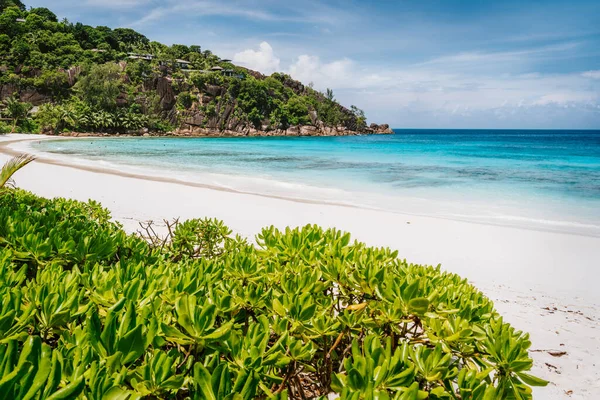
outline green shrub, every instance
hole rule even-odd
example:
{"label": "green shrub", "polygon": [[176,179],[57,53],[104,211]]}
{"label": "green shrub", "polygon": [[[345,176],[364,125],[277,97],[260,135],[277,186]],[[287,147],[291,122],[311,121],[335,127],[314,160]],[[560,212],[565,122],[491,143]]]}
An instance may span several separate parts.
{"label": "green shrub", "polygon": [[34,85],[43,92],[47,93],[53,96],[53,98],[57,100],[68,97],[69,86],[68,81],[68,77],[66,73],[60,71],[46,70],[38,77],[34,78]]}
{"label": "green shrub", "polygon": [[178,108],[183,109],[181,110],[186,110],[192,107],[193,103],[197,100],[196,97],[188,92],[181,92],[177,97],[177,102]]}
{"label": "green shrub", "polygon": [[410,264],[398,258],[396,252],[351,241],[349,234],[314,226],[280,231],[270,226],[257,235],[256,246],[232,235],[219,220],[194,220],[178,224],[164,240],[149,243],[138,236],[127,235],[110,218],[110,214],[95,202],[82,203],[63,199],[43,199],[18,189],[0,194],[0,392],[4,398],[125,398],[249,399],[254,398],[318,398],[334,391],[344,399],[531,399],[530,385],[542,385],[546,382],[527,374],[533,363],[528,355],[529,336],[508,326],[494,310],[492,302],[462,278],[435,268]]}
{"label": "green shrub", "polygon": [[79,78],[75,86],[75,90],[83,101],[92,107],[105,111],[114,111],[117,106],[117,98],[124,89],[124,86],[121,68],[118,64],[110,63],[100,65],[93,65],[86,74]]}
{"label": "green shrub", "polygon": [[17,94],[13,94],[13,95],[3,100],[0,104],[0,115],[5,116],[12,120],[12,124],[11,133],[14,132],[18,125],[20,123],[26,120],[32,107],[31,103],[21,102]]}
{"label": "green shrub", "polygon": [[35,119],[30,118],[26,118],[26,119],[20,121],[18,125],[18,131],[21,133],[38,133],[40,132],[40,128]]}
{"label": "green shrub", "polygon": [[12,129],[12,126],[2,121],[0,121],[0,134],[3,134],[10,133]]}

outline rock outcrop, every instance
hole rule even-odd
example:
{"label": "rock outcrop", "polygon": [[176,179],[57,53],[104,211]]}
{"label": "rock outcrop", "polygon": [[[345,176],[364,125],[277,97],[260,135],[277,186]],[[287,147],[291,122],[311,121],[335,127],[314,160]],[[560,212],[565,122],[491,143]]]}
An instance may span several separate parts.
{"label": "rock outcrop", "polygon": [[[309,109],[308,114],[311,124],[304,125],[283,127],[270,125],[270,121],[266,120],[259,127],[235,113],[237,100],[226,97],[227,88],[221,86],[208,84],[200,91],[194,92],[197,102],[189,110],[179,111],[179,127],[173,134],[183,136],[343,136],[365,134],[394,134],[393,130],[386,124],[371,124],[367,126],[359,121],[356,115],[350,110],[340,105],[336,104],[342,116],[343,123],[333,126],[326,126],[321,120],[316,109]],[[305,95],[309,89],[301,83],[283,75],[283,85],[298,95]],[[265,79],[263,75],[255,71],[245,70],[251,75],[258,79]],[[316,94],[320,101],[326,101],[325,97],[317,92]],[[209,104],[214,106],[209,116],[206,109]]]}
{"label": "rock outcrop", "polygon": [[205,127],[188,123],[185,123],[183,127],[177,129],[173,134],[179,136],[201,136],[224,137],[251,136],[259,136],[263,137],[268,136],[348,136],[364,134],[394,134],[393,130],[386,124],[379,125],[373,124],[361,131],[354,131],[342,126],[332,127],[307,125],[297,126],[291,126],[286,129],[255,129],[254,127],[239,123],[239,121],[233,121],[227,125],[224,129],[216,129],[216,127]]}

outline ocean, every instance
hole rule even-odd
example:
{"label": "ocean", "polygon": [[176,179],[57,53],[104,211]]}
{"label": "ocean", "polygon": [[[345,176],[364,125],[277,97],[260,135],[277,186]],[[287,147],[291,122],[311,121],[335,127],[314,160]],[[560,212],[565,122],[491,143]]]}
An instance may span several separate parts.
{"label": "ocean", "polygon": [[34,150],[70,158],[72,162],[97,165],[129,172],[161,176],[183,181],[205,184],[231,190],[319,202],[341,204],[411,214],[595,236],[600,236],[600,131],[552,130],[420,130],[400,129],[393,135],[338,137],[200,138],[91,138],[71,140],[41,141],[32,145]]}

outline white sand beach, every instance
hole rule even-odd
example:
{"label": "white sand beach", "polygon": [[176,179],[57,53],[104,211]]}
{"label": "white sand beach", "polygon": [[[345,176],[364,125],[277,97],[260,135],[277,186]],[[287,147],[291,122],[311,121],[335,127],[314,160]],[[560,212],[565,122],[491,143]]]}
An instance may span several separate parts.
{"label": "white sand beach", "polygon": [[[415,263],[437,265],[465,277],[495,301],[498,311],[515,327],[530,332],[535,363],[532,373],[552,382],[548,387],[534,389],[535,399],[600,399],[600,292],[597,288],[600,263],[600,238],[596,237],[481,224],[336,205],[314,203],[220,190],[153,177],[144,177],[101,168],[70,165],[68,159],[42,157],[16,174],[15,181],[18,186],[45,197],[66,197],[82,200],[93,199],[101,202],[128,231],[133,232],[139,228],[138,221],[209,216],[222,219],[237,233],[252,238],[263,226],[274,225],[280,228],[314,223],[351,232],[354,238],[375,246],[387,246],[398,250],[401,257]],[[0,163],[4,163],[15,152],[26,151],[28,140],[41,140],[44,136],[18,135],[0,136]]]}

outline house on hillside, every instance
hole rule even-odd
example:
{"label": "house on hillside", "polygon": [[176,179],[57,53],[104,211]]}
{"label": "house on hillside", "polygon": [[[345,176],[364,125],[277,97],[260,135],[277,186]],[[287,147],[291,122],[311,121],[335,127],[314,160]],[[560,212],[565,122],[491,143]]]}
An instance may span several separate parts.
{"label": "house on hillside", "polygon": [[224,69],[223,67],[219,66],[214,66],[208,71],[200,71],[201,73],[220,72],[223,76],[234,77],[240,79],[244,79],[247,77],[243,74],[240,74],[236,73],[236,71],[232,69]]}
{"label": "house on hillside", "polygon": [[175,62],[178,67],[182,69],[189,69],[191,62],[184,60],[180,59],[176,59]]}
{"label": "house on hillside", "polygon": [[127,53],[129,54],[128,58],[131,59],[136,59],[148,61],[152,61],[155,58],[154,55],[148,54],[143,54],[131,53]]}

